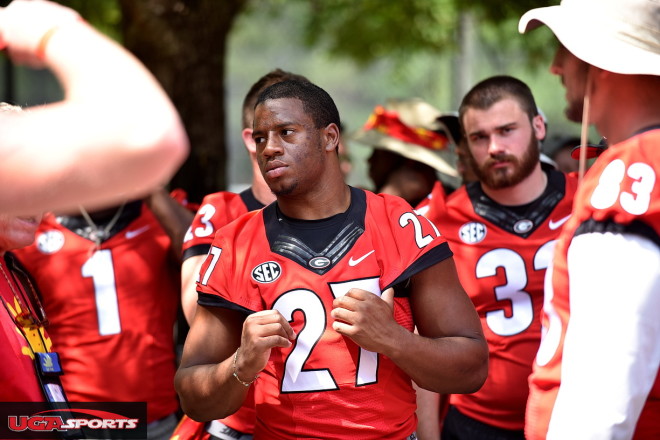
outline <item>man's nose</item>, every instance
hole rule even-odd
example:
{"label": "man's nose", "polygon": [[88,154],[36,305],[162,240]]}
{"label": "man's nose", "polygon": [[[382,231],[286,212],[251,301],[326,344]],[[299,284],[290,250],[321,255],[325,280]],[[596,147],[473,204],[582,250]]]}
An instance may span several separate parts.
{"label": "man's nose", "polygon": [[550,73],[555,74],[553,75],[561,76],[563,71],[563,69],[557,64],[553,62],[550,67],[549,69]]}
{"label": "man's nose", "polygon": [[559,46],[554,56],[551,64],[549,70],[553,74],[559,76],[563,76],[563,61],[565,57],[565,52],[566,50],[563,46]]}
{"label": "man's nose", "polygon": [[269,136],[265,143],[263,151],[263,155],[267,157],[271,157],[281,155],[283,151],[281,143],[277,136]]}
{"label": "man's nose", "polygon": [[489,155],[494,156],[499,154],[505,151],[504,146],[500,139],[495,135],[494,135],[490,137],[488,147],[488,151]]}

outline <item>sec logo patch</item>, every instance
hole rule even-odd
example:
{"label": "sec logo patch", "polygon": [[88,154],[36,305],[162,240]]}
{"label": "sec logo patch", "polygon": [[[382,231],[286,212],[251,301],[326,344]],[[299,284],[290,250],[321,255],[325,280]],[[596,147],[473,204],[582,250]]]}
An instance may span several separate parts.
{"label": "sec logo patch", "polygon": [[482,223],[478,222],[470,222],[463,225],[459,230],[459,236],[462,241],[467,244],[475,244],[481,242],[486,236],[487,230],[486,226]]}
{"label": "sec logo patch", "polygon": [[58,230],[49,230],[38,235],[36,239],[36,244],[39,251],[45,254],[52,254],[57,252],[63,247],[65,240],[64,236],[62,232]]}
{"label": "sec logo patch", "polygon": [[251,275],[253,279],[257,282],[262,283],[270,283],[276,280],[280,277],[282,271],[280,265],[275,262],[271,261],[269,262],[261,263],[253,269]]}

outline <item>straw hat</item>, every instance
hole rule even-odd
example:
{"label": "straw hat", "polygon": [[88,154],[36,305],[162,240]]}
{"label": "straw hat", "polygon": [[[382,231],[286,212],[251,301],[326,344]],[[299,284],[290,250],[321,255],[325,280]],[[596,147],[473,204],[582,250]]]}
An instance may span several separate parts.
{"label": "straw hat", "polygon": [[445,124],[457,119],[456,115],[442,113],[429,104],[418,98],[410,99],[391,99],[383,106],[377,106],[363,127],[351,136],[352,140],[371,147],[388,150],[407,158],[423,163],[446,175],[453,177],[459,177],[456,168],[456,156],[454,150],[456,142],[451,130]]}
{"label": "straw hat", "polygon": [[547,25],[563,45],[578,58],[601,69],[620,74],[660,75],[660,0],[563,0],[560,5],[533,9],[523,15],[519,23],[519,32],[524,33],[543,24]]}

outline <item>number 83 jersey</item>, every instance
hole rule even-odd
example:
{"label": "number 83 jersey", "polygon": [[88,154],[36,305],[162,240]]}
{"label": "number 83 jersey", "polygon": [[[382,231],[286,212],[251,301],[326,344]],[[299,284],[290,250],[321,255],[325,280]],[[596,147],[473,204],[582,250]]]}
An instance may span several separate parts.
{"label": "number 83 jersey", "polygon": [[[257,420],[255,438],[286,439],[313,437],[343,439],[403,439],[415,430],[415,394],[409,377],[386,357],[366,350],[333,330],[331,313],[333,300],[355,287],[377,294],[390,287],[402,284],[413,275],[451,256],[448,245],[432,223],[412,211],[409,205],[400,198],[351,188],[351,204],[346,212],[318,221],[294,220],[281,215],[275,202],[262,210],[249,213],[219,231],[208,256],[200,271],[199,303],[203,305],[225,307],[249,313],[275,308],[290,322],[298,337],[291,348],[273,348],[268,364],[255,384]],[[397,322],[412,332],[414,326],[409,301],[405,293],[396,293],[394,314]]]}

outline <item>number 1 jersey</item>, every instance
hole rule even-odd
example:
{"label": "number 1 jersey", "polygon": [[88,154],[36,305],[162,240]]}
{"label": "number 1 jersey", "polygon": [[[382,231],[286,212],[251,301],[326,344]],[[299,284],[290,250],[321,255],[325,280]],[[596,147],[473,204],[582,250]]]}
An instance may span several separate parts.
{"label": "number 1 jersey", "polygon": [[173,335],[173,328],[180,296],[179,268],[170,248],[170,240],[150,210],[143,204],[140,216],[95,249],[95,243],[60,225],[52,213],[45,216],[37,232],[35,244],[16,252],[41,289],[44,307],[50,322],[49,330],[55,349],[60,355],[64,372],[62,383],[71,401],[147,401],[149,423],[167,416],[179,409],[172,381],[176,368]]}

